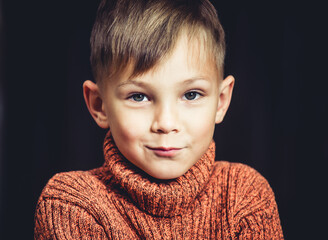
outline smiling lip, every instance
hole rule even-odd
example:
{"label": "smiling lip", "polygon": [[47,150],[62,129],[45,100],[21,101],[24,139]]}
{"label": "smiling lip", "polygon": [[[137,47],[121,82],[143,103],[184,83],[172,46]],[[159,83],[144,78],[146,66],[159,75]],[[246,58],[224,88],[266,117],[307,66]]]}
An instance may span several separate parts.
{"label": "smiling lip", "polygon": [[172,157],[176,155],[182,148],[178,148],[168,147],[169,148],[163,147],[156,147],[158,148],[146,147],[155,153],[155,155],[159,156],[160,157]]}

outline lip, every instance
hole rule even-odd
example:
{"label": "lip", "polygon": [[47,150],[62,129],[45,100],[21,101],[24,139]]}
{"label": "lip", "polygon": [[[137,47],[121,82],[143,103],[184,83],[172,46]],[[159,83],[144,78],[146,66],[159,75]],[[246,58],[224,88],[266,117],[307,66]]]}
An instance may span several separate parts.
{"label": "lip", "polygon": [[146,147],[150,150],[156,155],[160,157],[173,157],[177,154],[179,153],[182,148],[166,147]]}

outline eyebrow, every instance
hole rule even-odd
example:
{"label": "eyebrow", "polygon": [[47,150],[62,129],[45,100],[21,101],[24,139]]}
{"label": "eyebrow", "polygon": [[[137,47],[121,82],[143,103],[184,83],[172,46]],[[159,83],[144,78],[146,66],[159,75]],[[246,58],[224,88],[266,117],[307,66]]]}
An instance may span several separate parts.
{"label": "eyebrow", "polygon": [[144,82],[137,81],[137,80],[130,79],[128,80],[123,82],[118,85],[118,87],[121,87],[127,85],[136,85],[142,87],[146,85]]}
{"label": "eyebrow", "polygon": [[[129,79],[129,80],[123,82],[118,85],[118,87],[121,87],[127,85],[135,85],[137,86],[144,87],[148,85],[147,83],[139,81],[133,79]],[[190,84],[197,81],[209,81],[209,79],[205,77],[192,77],[194,78],[189,78],[181,82],[181,83],[185,85]]]}
{"label": "eyebrow", "polygon": [[182,83],[187,84],[188,84],[198,81],[207,81],[208,83],[209,79],[205,77],[200,76],[198,77],[190,78],[183,81]]}

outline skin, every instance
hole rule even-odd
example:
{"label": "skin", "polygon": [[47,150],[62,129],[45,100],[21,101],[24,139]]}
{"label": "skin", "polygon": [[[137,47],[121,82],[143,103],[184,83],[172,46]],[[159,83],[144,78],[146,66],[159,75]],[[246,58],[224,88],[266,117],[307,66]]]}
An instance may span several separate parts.
{"label": "skin", "polygon": [[84,82],[83,87],[85,100],[90,113],[98,125],[102,128],[110,128],[114,140],[121,153],[133,164],[151,176],[158,179],[173,179],[181,176],[195,164],[207,150],[213,137],[215,125],[222,122],[230,103],[234,82],[232,75],[222,80],[215,64],[209,60],[201,61],[194,53],[198,52],[197,44],[187,41],[183,35],[177,43],[172,53],[154,68],[139,76],[130,78],[131,72],[129,68],[116,79],[100,86],[88,80]]}

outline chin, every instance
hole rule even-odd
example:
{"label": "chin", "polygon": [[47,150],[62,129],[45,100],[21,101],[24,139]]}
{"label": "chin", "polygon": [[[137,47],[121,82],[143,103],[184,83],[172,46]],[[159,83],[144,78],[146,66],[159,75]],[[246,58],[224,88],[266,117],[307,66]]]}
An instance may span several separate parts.
{"label": "chin", "polygon": [[188,170],[189,169],[180,169],[182,170],[174,169],[173,171],[169,169],[165,170],[159,171],[155,171],[147,172],[149,175],[157,179],[162,180],[168,180],[175,179],[185,174]]}

